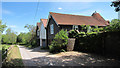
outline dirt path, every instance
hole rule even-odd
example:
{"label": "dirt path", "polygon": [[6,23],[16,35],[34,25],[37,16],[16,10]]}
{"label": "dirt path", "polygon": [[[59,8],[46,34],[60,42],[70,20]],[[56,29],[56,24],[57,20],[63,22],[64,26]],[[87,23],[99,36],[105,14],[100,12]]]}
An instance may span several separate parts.
{"label": "dirt path", "polygon": [[38,51],[41,49],[39,47],[34,49],[29,49],[23,46],[18,46],[23,60],[24,65],[27,66],[37,66],[37,65],[33,60],[33,58],[43,57],[47,55],[49,53],[47,52],[43,52],[43,53]]}
{"label": "dirt path", "polygon": [[42,50],[41,51],[39,47],[34,49],[28,49],[22,46],[19,46],[20,51],[23,59],[23,64],[24,62],[25,66],[40,66],[38,67],[43,66],[120,66],[119,63],[120,65],[120,61],[114,59],[104,58],[104,57],[91,54],[84,53],[72,51],[70,52],[64,52],[57,54],[50,54],[49,52]]}

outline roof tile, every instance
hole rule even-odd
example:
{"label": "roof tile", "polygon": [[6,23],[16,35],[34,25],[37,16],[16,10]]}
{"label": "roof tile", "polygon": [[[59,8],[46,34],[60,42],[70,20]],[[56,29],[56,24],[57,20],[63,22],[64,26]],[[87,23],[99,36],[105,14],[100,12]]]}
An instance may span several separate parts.
{"label": "roof tile", "polygon": [[[51,14],[52,16],[56,22],[57,24],[64,25],[85,25],[98,26],[106,26],[107,24],[106,25],[107,22],[103,19],[101,19],[102,15],[101,17],[99,13],[97,13],[99,14],[94,17],[95,16],[88,16],[76,15],[66,14],[56,13],[50,12],[50,16]],[[97,19],[95,17],[99,17]],[[99,19],[101,20],[98,20]]]}
{"label": "roof tile", "polygon": [[45,28],[47,24],[47,19],[42,19],[40,20],[44,23],[43,24]]}

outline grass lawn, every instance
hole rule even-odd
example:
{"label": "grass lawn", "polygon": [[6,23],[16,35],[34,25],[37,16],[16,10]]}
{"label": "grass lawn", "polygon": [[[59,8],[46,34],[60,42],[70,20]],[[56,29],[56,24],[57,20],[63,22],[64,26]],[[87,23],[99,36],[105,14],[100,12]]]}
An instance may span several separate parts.
{"label": "grass lawn", "polygon": [[20,52],[18,47],[16,45],[9,51],[10,53],[8,56],[5,66],[9,66],[7,67],[11,66],[13,67],[16,66],[23,67],[24,66],[22,60]]}

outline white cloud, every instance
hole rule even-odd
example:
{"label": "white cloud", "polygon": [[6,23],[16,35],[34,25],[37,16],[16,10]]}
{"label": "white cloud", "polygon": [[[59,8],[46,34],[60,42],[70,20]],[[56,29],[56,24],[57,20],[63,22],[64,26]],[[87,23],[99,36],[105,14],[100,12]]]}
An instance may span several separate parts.
{"label": "white cloud", "polygon": [[12,14],[12,12],[11,11],[2,9],[2,13],[5,14]]}
{"label": "white cloud", "polygon": [[59,7],[58,9],[60,10],[63,9]]}

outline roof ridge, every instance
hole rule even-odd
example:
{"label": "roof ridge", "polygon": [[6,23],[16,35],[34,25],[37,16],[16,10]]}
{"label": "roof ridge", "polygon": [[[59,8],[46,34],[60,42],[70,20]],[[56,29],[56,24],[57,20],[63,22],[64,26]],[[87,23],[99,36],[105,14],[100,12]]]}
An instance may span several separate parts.
{"label": "roof ridge", "polygon": [[[83,16],[85,15],[80,15],[70,14],[60,13],[52,12],[48,12],[51,14],[52,13],[56,14],[67,15],[78,16]],[[93,17],[91,16],[84,16],[87,17]]]}
{"label": "roof ridge", "polygon": [[[74,25],[72,24],[77,25],[86,24],[86,25],[90,24],[88,25],[95,25],[102,26],[106,26],[106,24],[104,23],[100,23],[103,22],[98,20],[92,16],[87,16],[79,15],[67,14],[57,13],[53,12],[49,12],[50,16],[51,14],[55,20],[58,24],[67,24],[71,25],[69,24]],[[65,16],[64,18],[62,17]],[[99,13],[98,12],[98,14],[99,14]],[[70,18],[70,16],[71,16],[71,17]],[[101,17],[102,17],[102,16],[101,15]],[[63,20],[60,20],[61,19]]]}

